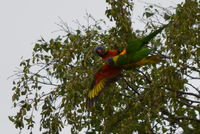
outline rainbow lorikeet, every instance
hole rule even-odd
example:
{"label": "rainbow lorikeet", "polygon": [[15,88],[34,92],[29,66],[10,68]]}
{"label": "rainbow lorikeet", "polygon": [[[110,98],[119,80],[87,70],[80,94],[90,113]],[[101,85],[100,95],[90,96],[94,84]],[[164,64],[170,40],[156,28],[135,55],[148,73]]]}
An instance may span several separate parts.
{"label": "rainbow lorikeet", "polygon": [[128,44],[126,49],[122,50],[121,52],[116,50],[111,50],[105,51],[105,49],[101,46],[96,47],[94,50],[102,59],[105,63],[95,74],[90,90],[89,90],[87,102],[88,107],[91,107],[102,94],[109,85],[110,83],[114,82],[121,76],[121,72],[123,69],[134,68],[142,66],[148,64],[152,64],[161,61],[162,57],[161,55],[156,55],[148,56],[148,55],[151,51],[150,49],[145,46],[145,44],[146,44],[159,33],[166,27],[166,25],[151,33],[147,36],[141,39],[133,40],[135,39],[129,39],[127,43]]}

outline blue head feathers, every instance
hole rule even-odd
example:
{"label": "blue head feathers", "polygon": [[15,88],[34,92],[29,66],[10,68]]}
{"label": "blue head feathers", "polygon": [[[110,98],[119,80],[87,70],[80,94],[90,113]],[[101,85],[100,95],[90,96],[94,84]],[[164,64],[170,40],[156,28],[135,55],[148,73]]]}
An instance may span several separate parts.
{"label": "blue head feathers", "polygon": [[101,57],[102,57],[106,54],[105,49],[103,46],[98,46],[94,48],[94,52]]}

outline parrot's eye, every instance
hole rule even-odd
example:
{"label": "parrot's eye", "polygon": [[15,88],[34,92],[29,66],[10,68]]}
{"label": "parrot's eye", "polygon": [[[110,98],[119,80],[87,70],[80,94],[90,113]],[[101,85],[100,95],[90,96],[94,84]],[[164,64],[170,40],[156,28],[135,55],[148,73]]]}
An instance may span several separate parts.
{"label": "parrot's eye", "polygon": [[97,46],[94,50],[94,52],[98,54],[99,56],[103,57],[105,53],[104,47],[100,46]]}

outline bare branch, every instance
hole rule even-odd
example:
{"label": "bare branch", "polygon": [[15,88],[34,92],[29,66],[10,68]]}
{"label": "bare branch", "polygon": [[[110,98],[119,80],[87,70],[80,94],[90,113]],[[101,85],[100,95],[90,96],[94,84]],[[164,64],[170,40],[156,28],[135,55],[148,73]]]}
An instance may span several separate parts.
{"label": "bare branch", "polygon": [[189,83],[185,83],[190,86],[194,89],[200,94],[200,92],[199,88],[196,87]]}
{"label": "bare branch", "polygon": [[151,81],[149,76],[146,76],[148,75],[143,72],[137,69],[137,72],[141,73],[145,78],[146,79],[148,83],[152,83],[152,81]]}
{"label": "bare branch", "polygon": [[179,98],[187,101],[191,103],[199,103],[200,105],[200,101],[191,100],[187,98],[183,97],[179,97]]}
{"label": "bare branch", "polygon": [[44,82],[40,81],[36,81],[41,84],[54,86],[59,86],[59,85],[51,83]]}
{"label": "bare branch", "polygon": [[191,76],[187,74],[185,74],[186,76],[192,79],[199,79],[200,81],[200,77],[197,77]]}
{"label": "bare branch", "polygon": [[126,83],[128,87],[132,89],[138,96],[139,94],[140,93],[136,90],[134,90],[136,89],[132,87],[126,80],[126,79],[123,78],[124,82]]}
{"label": "bare branch", "polygon": [[193,71],[195,71],[200,73],[200,69],[199,71],[197,68],[189,66],[188,64],[187,67],[191,69]]}
{"label": "bare branch", "polygon": [[180,90],[176,90],[166,87],[162,87],[168,90],[169,91],[175,92],[182,95],[182,94],[189,95],[193,96],[197,98],[200,98],[200,95],[198,95],[194,93],[181,91]]}

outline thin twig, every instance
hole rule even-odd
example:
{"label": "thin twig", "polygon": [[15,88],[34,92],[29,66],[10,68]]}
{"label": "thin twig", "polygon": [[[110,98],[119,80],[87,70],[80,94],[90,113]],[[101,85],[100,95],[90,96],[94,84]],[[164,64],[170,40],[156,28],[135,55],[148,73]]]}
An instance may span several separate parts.
{"label": "thin twig", "polygon": [[196,87],[189,83],[185,83],[190,86],[194,89],[200,94],[200,90]]}

